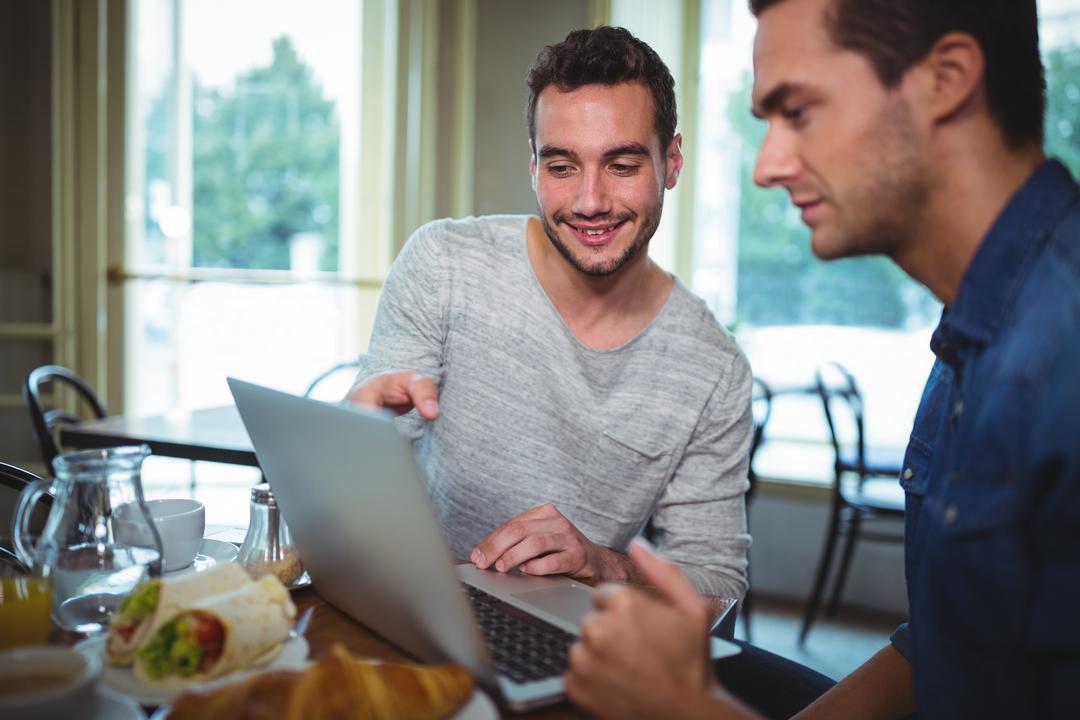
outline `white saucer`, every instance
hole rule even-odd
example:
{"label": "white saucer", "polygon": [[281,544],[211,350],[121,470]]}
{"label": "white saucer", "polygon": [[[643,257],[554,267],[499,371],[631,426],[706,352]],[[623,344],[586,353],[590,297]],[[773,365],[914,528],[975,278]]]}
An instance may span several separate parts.
{"label": "white saucer", "polygon": [[219,562],[227,562],[235,559],[238,554],[238,548],[231,543],[223,541],[204,538],[195,559],[190,565],[171,571],[167,571],[164,575],[175,576],[195,572],[201,572],[210,568]]}
{"label": "white saucer", "polygon": [[146,720],[146,714],[135,700],[123,696],[99,684],[96,689],[96,702],[91,712],[82,716],[89,720]]}
{"label": "white saucer", "polygon": [[[136,679],[130,667],[115,666],[108,663],[104,657],[105,635],[100,635],[83,640],[75,645],[75,649],[84,653],[96,655],[102,659],[103,669],[99,683],[112,692],[146,706],[156,706],[169,703],[187,688],[163,686],[145,686]],[[309,645],[304,637],[293,637],[286,641],[279,652],[267,662],[214,679],[196,687],[204,688],[227,684],[255,673],[270,669],[279,670],[298,669],[304,667],[309,650]]]}

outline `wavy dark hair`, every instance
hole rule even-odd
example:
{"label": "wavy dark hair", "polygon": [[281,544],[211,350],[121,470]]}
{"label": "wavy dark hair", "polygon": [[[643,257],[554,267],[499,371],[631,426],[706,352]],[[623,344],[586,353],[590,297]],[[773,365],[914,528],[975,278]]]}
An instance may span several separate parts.
{"label": "wavy dark hair", "polygon": [[536,127],[535,114],[538,97],[545,88],[552,85],[565,92],[592,84],[613,85],[626,82],[642,82],[650,91],[654,108],[654,126],[664,150],[675,135],[677,113],[673,79],[668,68],[653,49],[622,27],[599,26],[593,29],[571,31],[562,42],[544,47],[528,71],[527,82],[529,93],[526,116],[530,140],[535,142]]}
{"label": "wavy dark hair", "polygon": [[[895,87],[909,68],[924,58],[937,40],[947,33],[956,31],[971,34],[980,45],[985,59],[985,86],[989,111],[1001,129],[1008,145],[1015,148],[1031,143],[1042,146],[1046,103],[1045,77],[1039,50],[1036,0],[833,0],[826,16],[826,28],[833,41],[840,47],[857,52],[868,58],[885,87]],[[756,16],[784,0],[749,0],[750,11]]]}

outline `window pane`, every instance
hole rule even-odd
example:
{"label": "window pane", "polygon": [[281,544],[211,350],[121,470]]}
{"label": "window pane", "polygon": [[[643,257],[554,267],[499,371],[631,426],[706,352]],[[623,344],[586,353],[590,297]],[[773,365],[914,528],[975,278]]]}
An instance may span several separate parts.
{"label": "window pane", "polygon": [[[366,293],[349,285],[236,283],[247,271],[291,271],[298,279],[343,268],[342,256],[355,257],[340,239],[358,237],[354,208],[342,208],[342,196],[356,206],[356,143],[360,97],[361,5],[351,0],[313,0],[301,4],[284,0],[132,0],[132,127],[129,143],[127,264],[136,275],[163,274],[170,279],[138,279],[127,286],[127,412],[145,414],[232,402],[223,379],[233,374],[300,392],[325,367],[355,356],[360,346],[357,308]],[[209,270],[234,273],[232,281],[187,282],[184,278]]]}

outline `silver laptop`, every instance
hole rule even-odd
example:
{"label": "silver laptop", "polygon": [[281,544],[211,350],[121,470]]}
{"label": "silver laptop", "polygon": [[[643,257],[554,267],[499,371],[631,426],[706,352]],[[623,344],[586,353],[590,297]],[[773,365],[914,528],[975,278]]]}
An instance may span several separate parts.
{"label": "silver laptop", "polygon": [[[385,413],[298,397],[231,378],[227,379],[259,461],[320,596],[397,645],[425,661],[455,661],[467,667],[485,688],[500,693],[509,709],[522,710],[557,701],[564,696],[562,678],[566,650],[577,634],[581,618],[591,609],[591,588],[565,577],[548,578],[481,571],[470,564],[454,565],[430,501],[422,470],[415,461],[411,445]],[[555,660],[529,656],[514,649],[513,633],[528,633],[532,643],[551,647]]]}

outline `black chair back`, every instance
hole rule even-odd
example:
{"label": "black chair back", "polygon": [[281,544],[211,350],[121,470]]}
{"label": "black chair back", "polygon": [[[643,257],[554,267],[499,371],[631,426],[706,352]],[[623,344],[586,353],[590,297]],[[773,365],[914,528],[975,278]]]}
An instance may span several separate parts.
{"label": "black chair back", "polygon": [[[18,467],[0,461],[0,522],[4,522],[0,529],[0,550],[3,550],[3,561],[7,564],[22,565],[16,560],[13,564],[11,561],[14,556],[11,552],[13,548],[13,527],[18,498],[23,489],[40,478],[37,475]],[[54,499],[50,493],[45,493],[31,514],[30,531],[32,535],[40,534]]]}
{"label": "black chair back", "polygon": [[304,393],[304,397],[312,397],[319,387],[333,378],[348,370],[354,370],[353,375],[359,367],[358,361],[353,360],[338,363],[324,371],[311,381]]}
{"label": "black chair back", "polygon": [[754,428],[749,453],[749,474],[751,485],[749,493],[753,491],[753,486],[757,479],[757,475],[754,469],[754,459],[763,442],[765,430],[771,416],[773,394],[769,386],[761,379],[754,377],[752,391],[752,409],[754,421]]}
{"label": "black chair back", "polygon": [[866,459],[864,408],[862,395],[852,374],[839,363],[832,362],[818,368],[815,373],[815,389],[821,401],[831,444],[834,451],[835,472],[838,478],[846,472],[853,472],[858,475],[860,483],[869,474]]}
{"label": "black chair back", "polygon": [[62,386],[71,388],[86,405],[96,420],[106,417],[105,409],[90,386],[78,375],[65,367],[54,365],[48,365],[34,369],[29,375],[23,390],[24,398],[28,406],[35,435],[46,467],[51,469],[53,461],[61,452],[55,433],[60,426],[74,424],[86,419],[64,408],[47,408],[43,400],[43,386],[50,384],[55,388]]}

